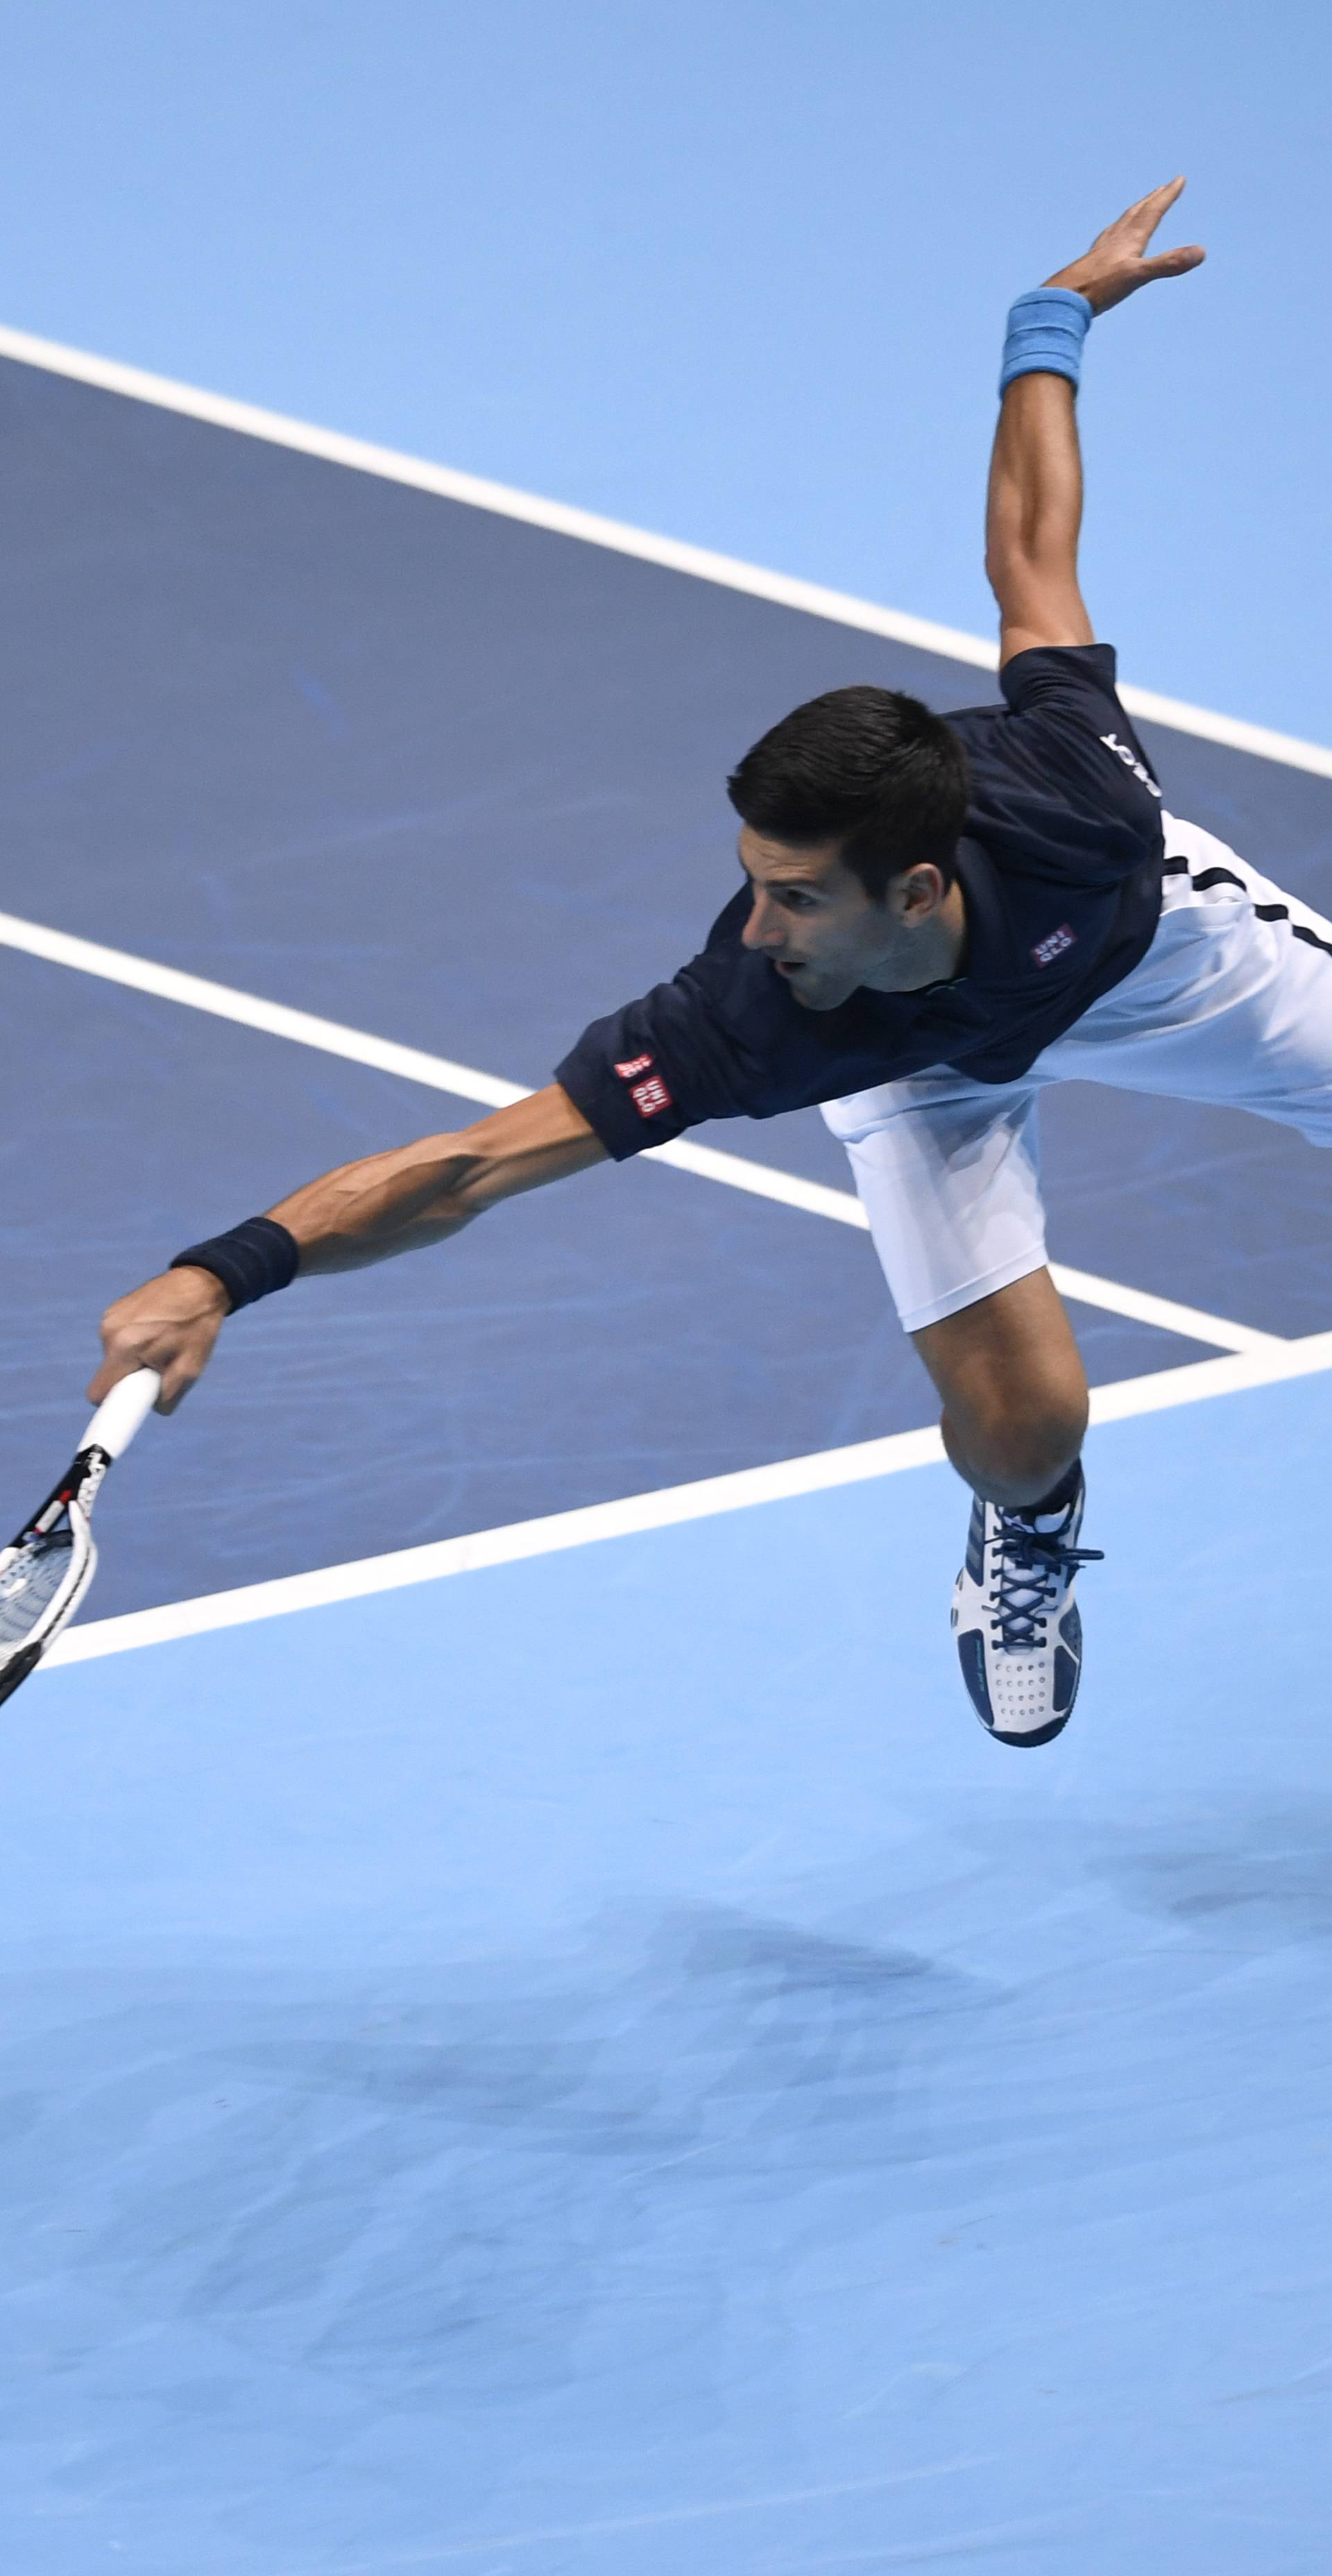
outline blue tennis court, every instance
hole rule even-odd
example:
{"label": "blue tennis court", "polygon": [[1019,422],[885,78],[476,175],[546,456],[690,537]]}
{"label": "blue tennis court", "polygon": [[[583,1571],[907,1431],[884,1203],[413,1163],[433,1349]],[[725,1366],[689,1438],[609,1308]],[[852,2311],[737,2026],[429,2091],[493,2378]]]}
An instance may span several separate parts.
{"label": "blue tennis court", "polygon": [[[1093,1380],[1087,1681],[1070,1734],[1029,1764],[986,1742],[959,1691],[946,1613],[967,1498],[932,1450],[930,1387],[894,1322],[839,1152],[814,1114],[692,1137],[739,1167],[600,1169],[412,1262],[322,1283],[242,1317],[180,1417],[149,1427],[101,1507],[102,1570],[83,1625],[5,1713],[0,1760],[8,2011],[0,2130],[9,2393],[0,2519],[11,2562],[47,2575],[389,2576],[394,2569],[736,2575],[943,2563],[1093,2576],[1178,2564],[1230,2576],[1281,2576],[1326,2565],[1332,1773],[1323,1671],[1323,1468],[1332,1420],[1332,1214],[1320,1163],[1286,1131],[1228,1114],[1070,1086],[1042,1112],[1052,1236]],[[683,960],[735,883],[725,770],[776,711],[854,679],[912,687],[945,709],[993,694],[986,672],[869,629],[14,358],[0,362],[17,605],[5,623],[1,973],[12,1063],[32,1068],[24,1125],[6,1140],[5,1485],[21,1508],[70,1445],[104,1299],[318,1168],[473,1116],[486,1084],[539,1085],[583,1023]],[[1309,902],[1332,910],[1332,770],[1144,722],[1168,800]]]}

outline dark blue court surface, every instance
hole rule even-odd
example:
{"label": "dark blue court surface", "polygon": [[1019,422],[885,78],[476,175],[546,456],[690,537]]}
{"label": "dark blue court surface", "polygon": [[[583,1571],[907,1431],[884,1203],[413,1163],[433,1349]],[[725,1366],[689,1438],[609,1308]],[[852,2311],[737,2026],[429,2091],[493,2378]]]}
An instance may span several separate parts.
{"label": "dark blue court surface", "polygon": [[[941,1466],[41,1673],[0,1726],[0,1914],[5,1936],[0,2542],[22,2576],[372,2576],[456,2566],[486,2576],[765,2576],[948,2564],[1070,2576],[1321,2576],[1327,2562],[1332,1787],[1321,1561],[1332,1380],[1317,1375],[1106,1426],[1092,1435],[1088,1682],[1068,1736],[1027,1760],[986,1743],[958,1689],[946,1617],[966,1498]],[[944,708],[986,693],[974,669],[25,367],[2,365],[7,547],[0,908],[519,1082],[541,1083],[583,1023],[689,955],[735,882],[725,770],[797,698],[861,677],[914,686]],[[149,1425],[105,1496],[93,1619],[907,1430],[932,1410],[862,1232],[646,1163],[521,1201],[437,1253],[282,1298],[237,1319],[205,1384],[175,1422]],[[65,1460],[105,1298],[323,1166],[477,1114],[467,1102],[0,947],[12,1120],[5,1140],[4,1481],[15,1521]],[[1283,1337],[1332,1328],[1332,1217],[1320,1158],[1272,1126],[1074,1087],[1043,1105],[1053,1252],[1066,1263]],[[1332,909],[1332,781],[1165,730],[1152,737],[1169,801],[1311,902]],[[1208,1357],[1211,1347],[1086,1305],[1075,1318],[1098,1385]],[[846,1166],[816,1118],[709,1131],[710,1143],[845,1189]]]}
{"label": "dark blue court surface", "polygon": [[[581,543],[12,364],[1,365],[12,592],[0,650],[7,722],[0,782],[2,908],[511,1078],[540,1084],[584,1022],[691,955],[736,879],[725,772],[746,743],[792,701],[859,677],[914,686],[945,707],[987,693],[976,671]],[[893,1319],[865,1238],[657,1170],[606,1172],[498,1216],[454,1249],[245,1318],[171,1440],[145,1443],[96,1597],[102,1614],[913,1427],[929,1418],[929,1388]],[[92,1357],[90,1324],[105,1297],[324,1166],[477,1113],[405,1085],[15,956],[1,962],[13,1065],[30,1070],[23,1123],[7,1139],[6,1472],[18,1492],[45,1481]],[[1069,1092],[1045,1110],[1053,1248],[1064,1261],[1283,1334],[1327,1326],[1332,1213],[1301,1141],[1226,1113]],[[1332,906],[1332,783],[1173,733],[1154,741],[1169,800],[1313,902]],[[708,1131],[721,1145],[847,1186],[845,1159],[815,1116]],[[1203,1355],[1169,1335],[1088,1310],[1078,1316],[1094,1379],[1112,1380]]]}

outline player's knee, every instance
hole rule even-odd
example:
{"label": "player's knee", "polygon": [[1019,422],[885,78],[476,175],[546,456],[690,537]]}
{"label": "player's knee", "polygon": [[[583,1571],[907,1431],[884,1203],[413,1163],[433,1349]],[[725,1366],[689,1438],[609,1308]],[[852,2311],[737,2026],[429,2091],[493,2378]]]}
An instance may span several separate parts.
{"label": "player's knee", "polygon": [[1086,1393],[1069,1388],[1035,1403],[996,1403],[963,1426],[951,1425],[956,1436],[949,1444],[959,1468],[995,1501],[1019,1506],[1037,1501],[1060,1481],[1081,1450],[1087,1423]]}

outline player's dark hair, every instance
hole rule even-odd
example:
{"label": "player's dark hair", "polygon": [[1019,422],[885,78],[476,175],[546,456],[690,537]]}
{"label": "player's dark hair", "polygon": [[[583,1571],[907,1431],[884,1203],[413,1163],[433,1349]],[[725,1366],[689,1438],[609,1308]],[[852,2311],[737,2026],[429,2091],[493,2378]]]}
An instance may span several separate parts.
{"label": "player's dark hair", "polygon": [[794,709],[746,752],[728,781],[729,799],[745,823],[766,837],[800,848],[838,839],[842,857],[875,900],[882,900],[891,879],[916,864],[933,863],[950,886],[967,803],[968,783],[965,749],[948,724],[912,696],[864,684],[831,691]]}

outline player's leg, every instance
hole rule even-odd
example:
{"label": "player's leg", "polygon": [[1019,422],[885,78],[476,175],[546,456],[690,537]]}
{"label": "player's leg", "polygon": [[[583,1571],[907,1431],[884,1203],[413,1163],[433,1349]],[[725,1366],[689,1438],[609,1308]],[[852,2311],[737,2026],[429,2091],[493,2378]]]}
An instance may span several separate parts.
{"label": "player's leg", "polygon": [[[1167,816],[1164,903],[1157,935],[1144,961],[1038,1060],[1029,1082],[1079,1078],[1164,1096],[1242,1108],[1295,1128],[1311,1143],[1332,1147],[1332,923],[1275,885],[1212,836]],[[991,1380],[1004,1372],[998,1332],[987,1352],[985,1307],[976,1307],[918,1332],[917,1341],[944,1394],[958,1462],[969,1461],[974,1475],[1014,1470],[1015,1422],[1052,1418],[1051,1398],[1040,1396],[1015,1333],[1016,1399],[1007,1407],[999,1393],[997,1447],[984,1449]],[[959,1650],[978,1706],[977,1676],[988,1676],[995,1705],[1038,1666],[993,1649],[995,1618],[986,1606],[994,1533],[1011,1530],[1015,1517],[1001,1505],[977,1503],[960,1591]],[[1038,1531],[1057,1526],[1070,1567],[1078,1562],[1076,1505],[1067,1523],[1054,1524],[1051,1507],[1066,1501],[1067,1489],[1058,1488],[1027,1515]],[[999,1601],[1014,1601],[1012,1547],[1000,1555]],[[1050,1327],[1038,1323],[1035,1368],[1056,1345]],[[949,1331],[961,1332],[963,1357],[948,1348]],[[1006,1636],[1022,1633],[1009,1618]]]}
{"label": "player's leg", "polygon": [[1007,1286],[914,1332],[916,1347],[942,1399],[941,1432],[950,1461],[974,1491],[997,1504],[1034,1507],[1062,1484],[1079,1460],[1088,1417],[1088,1383],[1071,1325],[1047,1268],[1042,1266]]}
{"label": "player's leg", "polygon": [[1041,1744],[1061,1730],[1071,1710],[1080,1671],[1081,1635],[1073,1594],[1084,1496],[1079,1454],[1087,1417],[1087,1383],[1067,1317],[1048,1274],[1035,1139],[1035,1085],[983,1086],[943,1068],[826,1106],[824,1119],[844,1143],[894,1301],[943,1399],[943,1436],[951,1460],[975,1492],[965,1562],[954,1595],[954,1624],[964,1679],[981,1722],[1006,1743]]}

